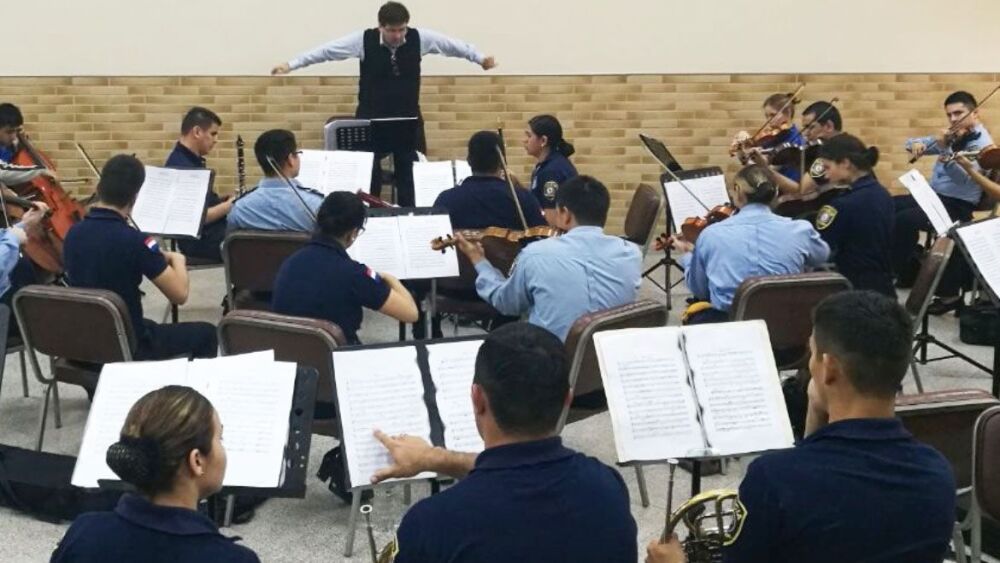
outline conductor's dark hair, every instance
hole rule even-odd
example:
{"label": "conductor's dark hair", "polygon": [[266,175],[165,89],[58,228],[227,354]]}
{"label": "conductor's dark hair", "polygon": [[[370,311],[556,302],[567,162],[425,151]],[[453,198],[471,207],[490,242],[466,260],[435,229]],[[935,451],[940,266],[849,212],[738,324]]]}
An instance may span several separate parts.
{"label": "conductor's dark hair", "polygon": [[913,326],[910,316],[896,300],[872,291],[846,291],[829,296],[820,302],[813,311],[814,336],[817,354],[830,354],[840,361],[852,386],[862,394],[890,399],[897,392],[908,369],[911,356]]}
{"label": "conductor's dark hair", "polygon": [[967,107],[967,109],[971,110],[977,106],[976,98],[970,93],[966,91],[956,91],[948,96],[944,102],[944,106],[961,103]]}
{"label": "conductor's dark hair", "polygon": [[295,137],[291,131],[279,129],[273,129],[262,133],[255,142],[254,150],[256,158],[265,176],[272,177],[278,176],[266,158],[270,156],[279,166],[283,166],[290,156],[297,151],[297,145]]}
{"label": "conductor's dark hair", "polygon": [[96,189],[97,197],[101,202],[119,208],[123,208],[133,204],[145,179],[145,169],[141,161],[132,155],[120,154],[109,159],[102,168],[101,176]]}
{"label": "conductor's dark hair", "polygon": [[335,191],[325,197],[317,213],[317,232],[325,239],[340,238],[354,230],[362,228],[366,222],[367,210],[359,197],[354,193],[343,191]]}
{"label": "conductor's dark hair", "polygon": [[378,22],[381,27],[390,26],[396,26],[409,24],[410,15],[406,7],[401,3],[393,1],[389,1],[382,5],[378,12]]}
{"label": "conductor's dark hair", "polygon": [[544,329],[525,322],[517,322],[504,325],[489,334],[477,353],[473,382],[483,389],[497,425],[504,433],[524,437],[539,437],[549,435],[555,431],[569,390],[568,365],[563,344],[556,336]]}
{"label": "conductor's dark hair", "polygon": [[813,115],[817,127],[831,122],[836,131],[842,131],[842,118],[838,108],[829,102],[825,101],[818,101],[809,105],[802,113],[803,116],[808,115]]}
{"label": "conductor's dark hair", "polygon": [[794,117],[795,111],[795,102],[791,101],[793,96],[789,93],[777,93],[769,96],[761,106],[767,108],[779,109],[786,104],[789,104],[785,108],[784,113],[790,117]]}
{"label": "conductor's dark hair", "polygon": [[493,131],[480,131],[472,135],[468,143],[467,161],[474,174],[494,174],[500,170],[502,166],[498,150],[501,146],[499,135]]}
{"label": "conductor's dark hair", "polygon": [[770,204],[777,192],[777,187],[770,178],[765,167],[757,164],[751,164],[743,168],[737,173],[737,177],[748,187],[745,193],[748,203],[753,203]]}
{"label": "conductor's dark hair", "polygon": [[23,116],[18,107],[10,103],[0,103],[0,128],[12,127],[17,128],[23,126],[24,121]]}
{"label": "conductor's dark hair", "polygon": [[862,171],[871,171],[879,161],[879,151],[877,147],[867,147],[861,140],[854,136],[846,133],[841,133],[825,141],[819,148],[818,157],[837,162],[848,160],[857,168]]}
{"label": "conductor's dark hair", "polygon": [[600,181],[590,176],[581,175],[571,178],[560,185],[556,192],[555,202],[556,206],[568,209],[575,217],[578,224],[582,226],[605,226],[610,205],[610,196],[608,190]]}
{"label": "conductor's dark hair", "polygon": [[539,115],[530,119],[528,123],[531,131],[537,136],[547,138],[549,148],[567,157],[571,156],[575,151],[575,147],[564,139],[563,128],[557,118],[551,115]]}
{"label": "conductor's dark hair", "polygon": [[199,127],[204,130],[208,129],[214,124],[221,127],[222,121],[216,113],[206,108],[197,106],[190,109],[183,118],[181,128],[181,134],[186,135],[192,131],[195,127]]}

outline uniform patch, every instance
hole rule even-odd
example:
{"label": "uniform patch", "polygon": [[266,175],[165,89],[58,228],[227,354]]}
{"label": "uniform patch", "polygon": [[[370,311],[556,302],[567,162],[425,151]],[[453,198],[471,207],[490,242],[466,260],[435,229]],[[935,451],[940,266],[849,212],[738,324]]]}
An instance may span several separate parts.
{"label": "uniform patch", "polygon": [[817,159],[812,164],[809,169],[809,175],[815,180],[825,179],[826,173],[826,168],[825,164],[821,161]]}
{"label": "uniform patch", "polygon": [[554,181],[546,181],[543,186],[543,195],[547,200],[554,201],[557,190],[559,186],[558,182]]}
{"label": "uniform patch", "polygon": [[157,241],[152,237],[150,236],[145,239],[144,243],[147,248],[152,251],[157,252],[159,251],[159,247]]}
{"label": "uniform patch", "polygon": [[815,221],[815,225],[818,230],[823,230],[829,227],[834,221],[839,211],[835,207],[828,205],[824,205],[819,211]]}
{"label": "uniform patch", "polygon": [[380,281],[380,277],[379,277],[378,273],[369,267],[365,267],[365,275],[377,282]]}

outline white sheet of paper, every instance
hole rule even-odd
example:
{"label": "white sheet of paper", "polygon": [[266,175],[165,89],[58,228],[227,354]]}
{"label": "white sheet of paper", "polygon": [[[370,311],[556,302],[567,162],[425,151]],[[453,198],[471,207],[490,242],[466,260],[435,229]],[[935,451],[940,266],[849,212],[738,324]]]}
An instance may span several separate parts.
{"label": "white sheet of paper", "polygon": [[335,191],[345,191],[356,192],[360,190],[366,193],[370,192],[370,186],[374,156],[372,152],[346,151],[302,150],[300,156],[300,170],[296,180],[304,186],[315,189],[325,194]]}
{"label": "white sheet of paper", "polygon": [[332,151],[314,150],[305,149],[299,153],[300,169],[298,174],[295,179],[300,185],[310,188],[321,191],[326,184],[326,154]]}
{"label": "white sheet of paper", "polygon": [[[724,175],[716,175],[707,177],[684,180],[683,187],[680,183],[671,181],[664,184],[670,209],[674,232],[676,232],[685,219],[692,217],[702,217],[713,207],[729,202]],[[694,197],[685,190],[685,185],[698,199]]]}
{"label": "white sheet of paper", "polygon": [[448,214],[440,215],[411,215],[398,217],[399,230],[405,268],[405,274],[401,279],[419,279],[453,277],[459,275],[458,259],[456,252],[444,252],[436,251],[431,248],[431,240],[452,232],[452,226]]}
{"label": "white sheet of paper", "polygon": [[211,177],[211,171],[207,169],[195,169],[185,170],[146,166],[146,178],[140,190],[131,214],[134,221],[143,232],[155,234],[172,235],[197,236],[203,219],[206,197]]}
{"label": "white sheet of paper", "polygon": [[[430,429],[429,414],[424,401],[424,389],[418,365],[416,347],[374,349],[337,351],[333,353],[334,369],[340,419],[343,432],[342,440],[352,488],[370,484],[370,477],[377,470],[392,465],[392,460],[386,449],[372,434],[376,428],[390,435],[403,433],[420,437],[430,442]],[[428,472],[414,477],[418,479],[432,477]]]}
{"label": "white sheet of paper", "polygon": [[471,400],[471,389],[477,353],[482,344],[482,340],[427,344],[429,369],[435,388],[435,399],[444,429],[444,440],[446,448],[453,451],[480,453],[485,447],[476,425]]}
{"label": "white sheet of paper", "polygon": [[938,236],[944,236],[954,223],[939,196],[933,189],[923,175],[917,169],[912,169],[899,177],[899,181],[905,186],[928,218]]}
{"label": "white sheet of paper", "polygon": [[416,207],[431,207],[438,196],[442,192],[456,186],[452,161],[443,161],[441,162],[414,162],[413,167],[413,175],[415,202]]}
{"label": "white sheet of paper", "polygon": [[464,180],[472,175],[472,171],[470,166],[466,160],[454,160],[456,185],[461,184]]}
{"label": "white sheet of paper", "polygon": [[598,332],[593,337],[610,412],[618,459],[622,462],[638,460],[661,460],[701,455],[705,445],[701,428],[697,421],[696,406],[679,343],[680,329],[675,326]]}
{"label": "white sheet of paper", "polygon": [[994,218],[959,227],[955,230],[981,276],[988,285],[994,296],[1000,296],[1000,219]]}
{"label": "white sheet of paper", "polygon": [[693,377],[698,402],[702,410],[702,419],[709,444],[715,455],[735,455],[791,447],[794,440],[768,335],[766,324],[763,320],[689,326],[683,329],[687,358]]}
{"label": "white sheet of paper", "polygon": [[397,217],[369,217],[365,226],[365,230],[347,250],[348,255],[354,260],[364,264],[377,272],[387,272],[400,279],[406,279],[406,266]]}

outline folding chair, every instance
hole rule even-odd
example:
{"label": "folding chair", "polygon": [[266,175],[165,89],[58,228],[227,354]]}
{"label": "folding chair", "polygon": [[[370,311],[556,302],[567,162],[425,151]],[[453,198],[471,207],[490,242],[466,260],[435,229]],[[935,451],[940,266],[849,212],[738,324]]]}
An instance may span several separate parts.
{"label": "folding chair", "polygon": [[269,295],[273,290],[275,277],[284,260],[309,242],[311,236],[306,233],[251,230],[237,230],[227,234],[222,246],[222,253],[226,280],[227,302],[229,310],[244,309],[270,310],[270,300],[264,301],[260,295]]}

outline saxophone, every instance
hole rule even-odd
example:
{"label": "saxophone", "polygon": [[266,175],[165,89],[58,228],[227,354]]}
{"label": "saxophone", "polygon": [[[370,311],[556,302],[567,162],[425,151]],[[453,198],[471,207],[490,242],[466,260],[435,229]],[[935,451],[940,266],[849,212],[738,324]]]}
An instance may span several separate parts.
{"label": "saxophone", "polygon": [[675,464],[671,463],[668,493],[666,525],[659,541],[665,543],[673,534],[679,524],[683,523],[688,532],[683,544],[688,563],[717,563],[722,561],[722,549],[734,543],[739,536],[747,514],[745,506],[740,502],[737,491],[725,489],[712,490],[700,493],[687,501],[675,511],[672,511],[672,504]]}

